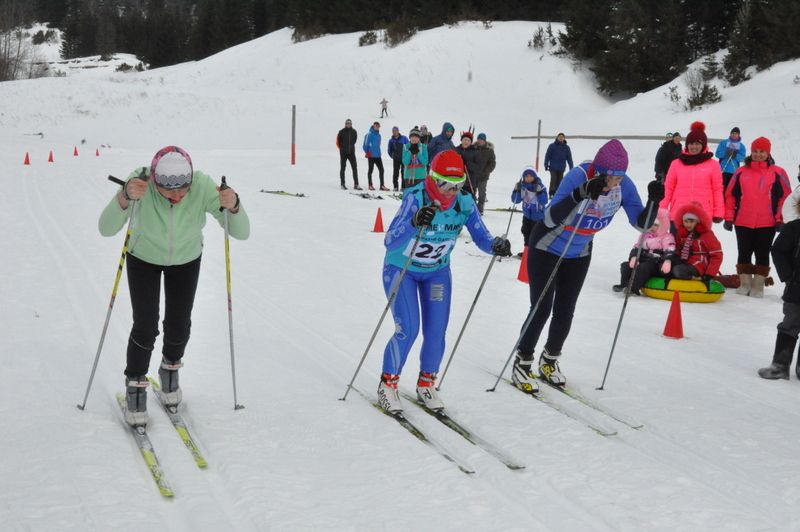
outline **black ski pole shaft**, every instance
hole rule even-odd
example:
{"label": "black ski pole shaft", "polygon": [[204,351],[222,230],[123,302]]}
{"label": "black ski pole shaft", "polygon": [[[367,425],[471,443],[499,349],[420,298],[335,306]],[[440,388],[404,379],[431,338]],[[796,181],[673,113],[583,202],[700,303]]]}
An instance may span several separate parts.
{"label": "black ski pole shaft", "polygon": [[[437,390],[440,390],[445,377],[459,345],[475,307],[494,264],[497,259],[497,255],[493,255],[489,265],[481,282],[471,306],[468,312],[465,320],[454,344],[453,348],[443,371],[439,379]],[[516,205],[513,205],[504,236],[506,239],[509,232],[512,218],[516,210]]]}
{"label": "black ski pole shaft", "polygon": [[[238,403],[237,396],[234,343],[232,303],[231,273],[230,254],[229,231],[229,210],[220,206],[220,211],[223,212],[225,264],[226,270],[227,305],[228,313],[229,339],[234,406],[234,411],[245,407]],[[220,191],[229,188],[226,181],[226,177],[222,176],[221,180]]]}
{"label": "black ski pole shaft", "polygon": [[522,327],[521,332],[512,349],[492,388],[485,390],[488,392],[494,392],[501,379],[507,367],[519,346],[523,338],[557,273],[560,265],[564,258],[585,215],[585,212],[588,205],[588,198],[585,198],[579,209],[579,218],[571,232],[563,251],[560,255],[537,301],[530,311]]}
{"label": "black ski pole shaft", "polygon": [[[108,308],[93,364],[82,404],[75,405],[81,410],[84,410],[93,382],[107,332],[117,293],[128,249],[128,245],[132,231],[135,214],[135,202],[132,201],[128,204],[131,211],[119,262]],[[124,187],[127,183],[109,174],[108,180],[120,185]],[[147,179],[143,170],[139,178]]]}
{"label": "black ski pole shaft", "polygon": [[399,275],[395,284],[390,292],[388,300],[386,305],[373,332],[361,358],[343,396],[340,400],[345,400],[361,368],[382,324],[398,293],[403,279],[413,259],[417,247],[427,226],[422,226],[417,233],[415,240],[404,266]]}
{"label": "black ski pole shaft", "polygon": [[[635,277],[636,268],[639,268],[642,251],[643,243],[647,228],[643,229],[638,241],[635,266],[631,271],[626,288],[622,307],[616,328],[610,352],[601,385],[596,390],[604,390],[604,386],[609,372],[611,362],[620,332],[623,319],[632,288],[633,281]],[[655,203],[647,201],[649,204],[647,214],[646,221],[650,220]]]}

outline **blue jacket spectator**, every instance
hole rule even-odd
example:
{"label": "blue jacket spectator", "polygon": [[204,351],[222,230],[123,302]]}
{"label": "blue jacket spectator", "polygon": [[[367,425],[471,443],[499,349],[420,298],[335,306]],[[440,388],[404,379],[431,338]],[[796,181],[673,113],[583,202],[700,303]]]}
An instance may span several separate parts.
{"label": "blue jacket spectator", "polygon": [[375,124],[372,125],[367,133],[363,142],[363,150],[368,158],[381,158],[381,136],[379,130],[375,128]]}
{"label": "blue jacket spectator", "polygon": [[445,122],[442,127],[442,133],[432,138],[428,144],[428,149],[429,161],[432,161],[436,154],[442,151],[453,149],[455,149],[455,146],[452,141],[452,138],[454,134],[454,127],[450,122]]}
{"label": "blue jacket spectator", "polygon": [[549,145],[545,155],[544,164],[545,171],[555,171],[564,172],[568,164],[570,171],[573,167],[573,162],[570,148],[567,144],[567,142],[563,133],[559,133],[555,141]]}
{"label": "blue jacket spectator", "polygon": [[729,138],[721,142],[718,146],[715,152],[715,156],[719,161],[723,178],[723,190],[727,189],[727,187],[732,175],[739,167],[746,157],[746,147],[740,136],[740,131],[738,127],[735,127],[731,130]]}
{"label": "blue jacket spectator", "polygon": [[402,161],[403,151],[403,146],[409,142],[409,139],[405,136],[398,133],[397,137],[394,136],[394,127],[393,131],[393,135],[389,138],[387,146],[387,154],[394,160],[398,161]]}

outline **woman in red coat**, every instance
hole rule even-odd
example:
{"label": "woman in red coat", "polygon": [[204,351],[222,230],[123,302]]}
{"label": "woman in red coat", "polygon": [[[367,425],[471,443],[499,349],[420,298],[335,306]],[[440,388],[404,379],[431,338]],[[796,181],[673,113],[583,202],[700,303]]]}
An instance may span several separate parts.
{"label": "woman in red coat", "polygon": [[[745,164],[735,172],[725,192],[726,207],[724,228],[729,231],[735,226],[738,250],[737,269],[740,279],[740,286],[737,290],[738,294],[756,297],[763,297],[764,282],[770,270],[769,261],[770,250],[776,231],[782,224],[782,205],[791,192],[789,180],[785,170],[774,164],[770,155],[771,144],[768,138],[760,137],[752,142],[750,156],[745,159]],[[755,254],[755,266],[751,261]]]}
{"label": "woman in red coat", "polygon": [[711,219],[708,214],[698,202],[691,202],[676,209],[673,219],[677,226],[675,255],[668,259],[670,265],[667,269],[673,278],[680,279],[691,279],[695,277],[701,277],[706,284],[719,273],[723,258],[723,253],[720,243],[711,229]]}

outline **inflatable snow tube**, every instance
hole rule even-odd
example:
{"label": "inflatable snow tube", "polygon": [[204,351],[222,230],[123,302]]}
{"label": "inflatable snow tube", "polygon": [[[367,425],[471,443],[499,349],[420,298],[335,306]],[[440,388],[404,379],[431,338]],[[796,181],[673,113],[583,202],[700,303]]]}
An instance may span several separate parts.
{"label": "inflatable snow tube", "polygon": [[686,280],[672,279],[668,280],[663,278],[653,277],[646,282],[641,291],[649,297],[672,301],[675,292],[679,293],[679,298],[681,302],[691,302],[710,303],[718,301],[725,294],[725,289],[723,285],[715,280],[711,280],[709,289],[702,281],[696,280]]}

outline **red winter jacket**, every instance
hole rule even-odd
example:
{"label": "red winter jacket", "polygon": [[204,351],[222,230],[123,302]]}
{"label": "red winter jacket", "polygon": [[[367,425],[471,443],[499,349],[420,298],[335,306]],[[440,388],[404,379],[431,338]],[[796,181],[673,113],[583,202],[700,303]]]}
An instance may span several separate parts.
{"label": "red winter jacket", "polygon": [[725,194],[725,220],[739,226],[750,228],[773,227],[777,223],[782,223],[782,207],[786,198],[791,192],[788,176],[783,168],[764,162],[749,161],[734,173]]}
{"label": "red winter jacket", "polygon": [[[675,254],[681,256],[688,241],[689,249],[688,258],[683,258],[685,262],[694,266],[697,270],[700,276],[707,275],[714,277],[719,273],[723,258],[722,246],[711,229],[711,218],[698,202],[692,202],[677,208],[674,218],[677,228],[676,245]],[[700,220],[690,235],[682,223],[683,214],[691,212],[697,215]]]}

